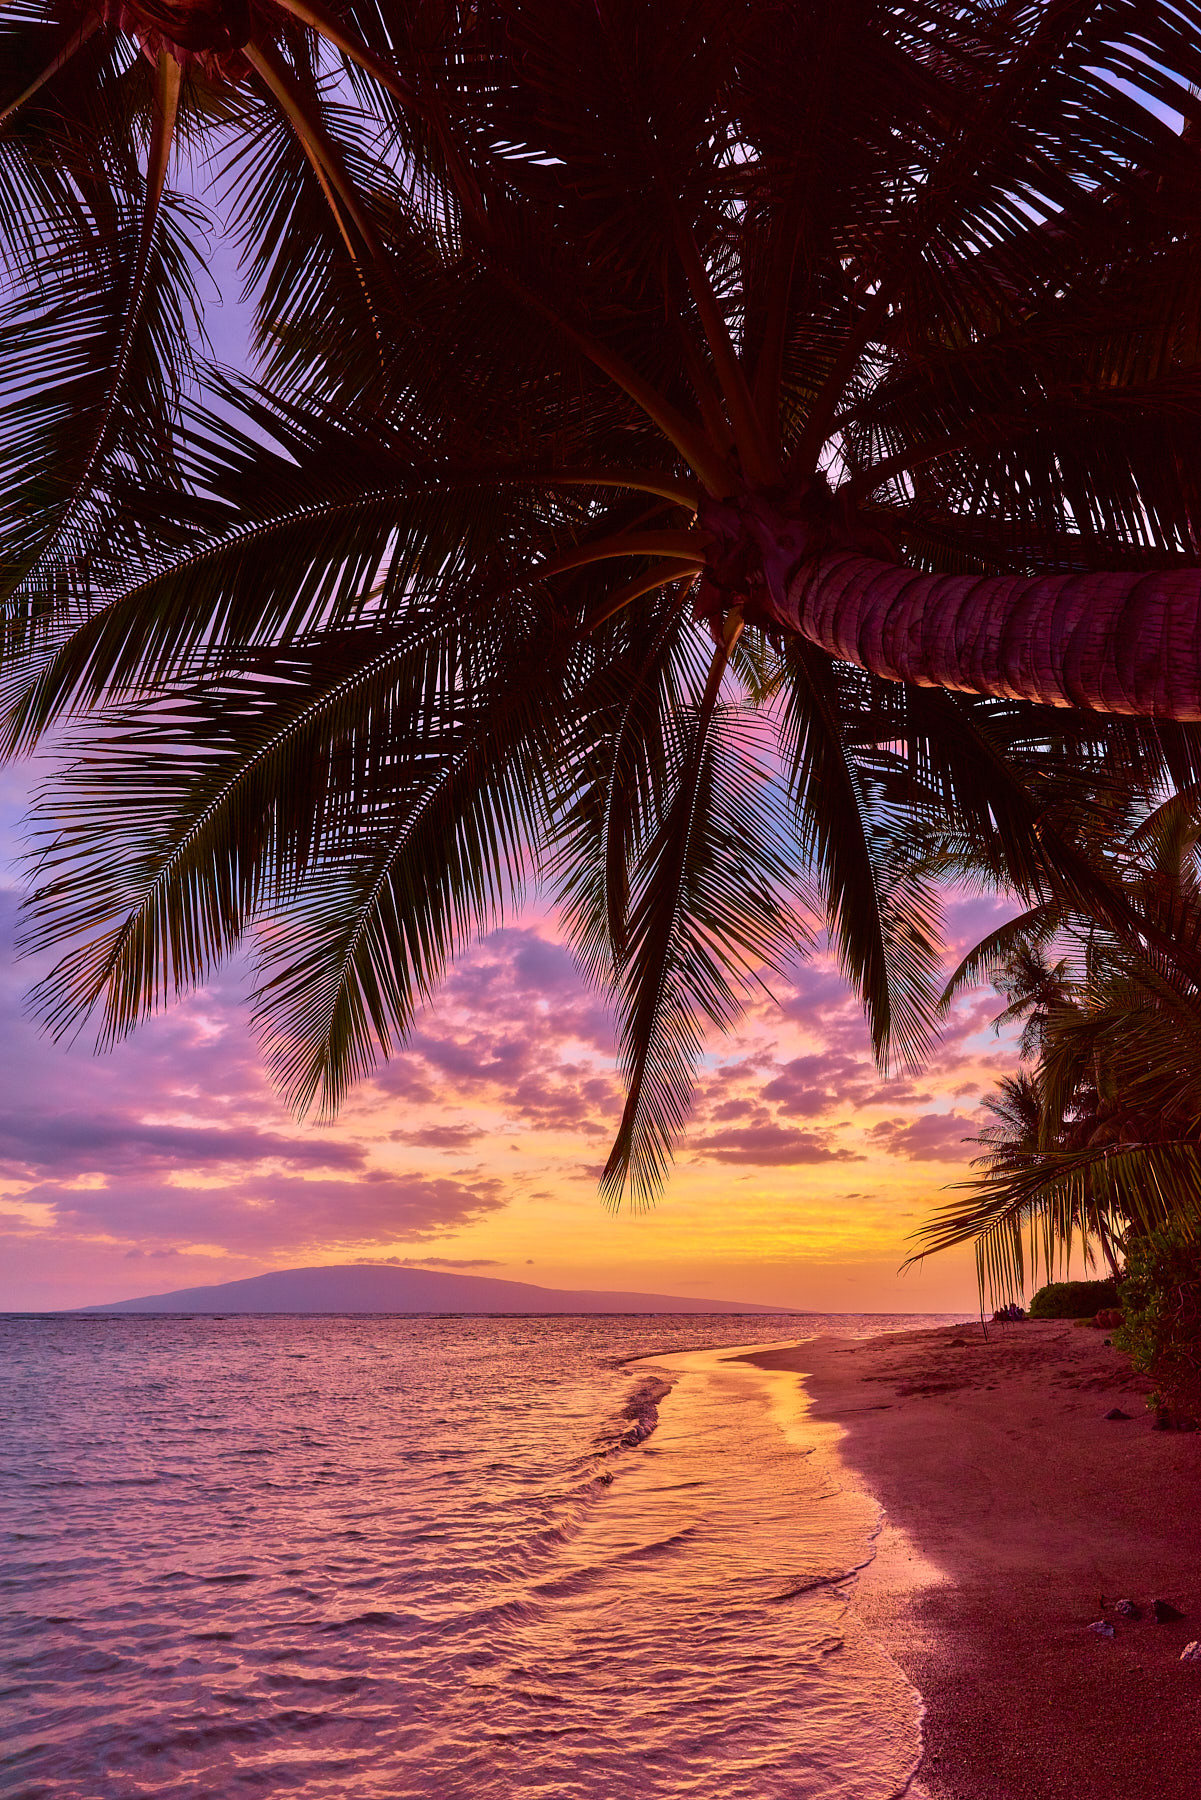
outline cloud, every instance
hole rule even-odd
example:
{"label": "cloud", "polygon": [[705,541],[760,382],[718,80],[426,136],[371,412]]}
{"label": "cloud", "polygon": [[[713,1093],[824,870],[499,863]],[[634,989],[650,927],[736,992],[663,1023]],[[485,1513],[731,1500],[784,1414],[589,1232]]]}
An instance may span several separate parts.
{"label": "cloud", "polygon": [[956,965],[970,949],[1008,920],[1017,916],[1022,910],[1022,903],[993,894],[954,893],[953,889],[944,909],[944,928],[951,965]]}
{"label": "cloud", "polygon": [[[389,1105],[401,1098],[416,1106],[434,1102],[445,1107],[487,1108],[509,1121],[536,1129],[598,1135],[615,1126],[622,1102],[613,1071],[614,1029],[608,1004],[586,986],[567,948],[535,926],[498,929],[466,954],[451,971],[434,1004],[423,1014],[400,1056],[378,1071],[359,1106]],[[422,1124],[419,1137],[396,1139],[441,1148]]]}
{"label": "cloud", "polygon": [[[506,1188],[491,1172],[394,1167],[396,1159],[424,1151],[463,1151],[483,1135],[475,1122],[411,1115],[399,1126],[395,1099],[387,1104],[392,1117],[368,1116],[351,1129],[291,1120],[265,1078],[234,969],[103,1056],[90,1056],[83,1044],[67,1052],[44,1037],[23,1016],[23,990],[38,971],[0,957],[0,1196],[16,1231],[46,1241],[112,1239],[118,1255],[164,1258],[203,1245],[227,1256],[292,1257],[313,1248],[359,1247],[383,1239],[414,1244],[455,1233],[507,1205]],[[12,892],[0,890],[0,944],[16,908]],[[545,983],[553,972],[553,961],[540,971]],[[426,1068],[421,1082],[436,1096]]]}
{"label": "cloud", "polygon": [[585,1065],[562,1064],[551,1074],[531,1074],[514,1087],[506,1098],[506,1110],[536,1126],[564,1130],[579,1130],[589,1134],[606,1134],[615,1127],[620,1108],[620,1091],[613,1075]]}
{"label": "cloud", "polygon": [[351,1246],[383,1238],[419,1240],[460,1229],[503,1207],[508,1202],[501,1182],[487,1177],[470,1181],[421,1175],[395,1176],[376,1169],[357,1181],[306,1179],[282,1174],[248,1179],[234,1186],[206,1187],[143,1182],[75,1189],[49,1183],[32,1187],[23,1198],[53,1209],[59,1230],[74,1234],[97,1234],[177,1245],[218,1245],[229,1252],[262,1256],[293,1255],[311,1246]]}
{"label": "cloud", "polygon": [[890,1155],[917,1161],[932,1160],[962,1162],[977,1153],[977,1146],[963,1141],[978,1134],[980,1127],[977,1116],[954,1111],[949,1114],[928,1111],[914,1120],[894,1119],[879,1122],[868,1129],[867,1138]]}
{"label": "cloud", "polygon": [[100,1171],[111,1175],[159,1168],[197,1170],[211,1166],[246,1165],[275,1162],[294,1169],[362,1169],[365,1159],[359,1145],[316,1135],[287,1135],[246,1126],[197,1126],[150,1123],[129,1114],[21,1109],[0,1111],[0,1175],[12,1181],[48,1175],[67,1178]]}
{"label": "cloud", "polygon": [[485,1135],[479,1127],[460,1124],[428,1125],[417,1129],[395,1130],[388,1134],[389,1141],[403,1143],[409,1146],[442,1149],[463,1149]]}
{"label": "cloud", "polygon": [[839,1053],[819,1053],[796,1057],[781,1067],[778,1075],[760,1089],[760,1098],[776,1103],[781,1112],[791,1116],[816,1117],[834,1107],[856,1102],[874,1080],[874,1068],[864,1060]]}
{"label": "cloud", "polygon": [[870,1042],[862,1007],[831,958],[820,956],[801,966],[788,986],[775,989],[779,1003],[777,1015],[820,1041],[826,1049],[837,1049],[856,1058],[870,1056]]}
{"label": "cloud", "polygon": [[355,1263],[367,1266],[392,1266],[422,1268],[435,1267],[448,1269],[495,1268],[509,1266],[500,1260],[492,1258],[452,1258],[431,1255],[426,1257],[407,1257],[391,1256],[377,1259],[357,1258]]}
{"label": "cloud", "polygon": [[[69,1052],[46,1041],[23,1017],[22,997],[38,968],[0,964],[0,1197],[24,1243],[75,1244],[78,1257],[178,1258],[282,1262],[397,1249],[397,1265],[489,1270],[510,1265],[490,1232],[487,1257],[455,1256],[454,1236],[506,1208],[509,1190],[495,1170],[517,1170],[517,1191],[553,1224],[559,1205],[594,1204],[579,1178],[594,1182],[622,1109],[611,1010],[584,981],[553,925],[533,919],[494,932],[462,955],[399,1055],[354,1089],[341,1120],[332,1126],[291,1119],[265,1077],[242,997],[245,968],[231,965],[202,993],[170,1009],[103,1058],[90,1057],[85,1041]],[[685,1192],[688,1164],[737,1170],[716,1180],[753,1180],[755,1170],[862,1164],[866,1155],[962,1162],[970,1154],[971,1102],[1008,1060],[1003,1046],[982,1047],[996,1004],[990,997],[964,999],[923,1080],[880,1078],[860,1008],[830,957],[818,955],[773,985],[784,1008],[754,996],[734,1038],[712,1043],[700,1069],[693,1127],[680,1146]],[[968,937],[989,910],[964,907],[956,926]],[[0,915],[13,910],[14,896],[0,892]],[[934,1113],[959,1098],[964,1114]]]}
{"label": "cloud", "polygon": [[690,1146],[699,1156],[725,1163],[782,1166],[865,1160],[861,1155],[843,1147],[831,1145],[826,1134],[791,1128],[772,1123],[759,1123],[712,1133],[693,1142]]}

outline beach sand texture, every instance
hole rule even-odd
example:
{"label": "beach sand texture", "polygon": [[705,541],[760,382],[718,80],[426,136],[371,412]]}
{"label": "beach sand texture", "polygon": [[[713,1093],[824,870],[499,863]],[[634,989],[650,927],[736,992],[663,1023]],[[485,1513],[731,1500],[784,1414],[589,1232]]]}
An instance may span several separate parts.
{"label": "beach sand texture", "polygon": [[[983,1332],[978,1325],[923,1330],[856,1342],[828,1336],[789,1350],[754,1353],[747,1361],[803,1374],[817,1417],[839,1423],[846,1470],[876,1496],[887,1515],[875,1562],[860,1581],[855,1605],[924,1697],[926,1752],[919,1781],[934,1800],[1201,1800],[1201,1664],[1178,1661],[1185,1644],[1201,1637],[1201,1433],[1153,1432],[1142,1381],[1099,1332],[1062,1322],[1026,1322]],[[1154,1624],[1149,1603],[1158,1596],[1186,1614],[1180,1622]],[[1127,1622],[1113,1611],[1118,1598],[1134,1599],[1143,1618]],[[1102,1616],[1117,1627],[1112,1641],[1087,1631]],[[1104,1418],[1115,1405],[1133,1415],[1127,1422]]]}

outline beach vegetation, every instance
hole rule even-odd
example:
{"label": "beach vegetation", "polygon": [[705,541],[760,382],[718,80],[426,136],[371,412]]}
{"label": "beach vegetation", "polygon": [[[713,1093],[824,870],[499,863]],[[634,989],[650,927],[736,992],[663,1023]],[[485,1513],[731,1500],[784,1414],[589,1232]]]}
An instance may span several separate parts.
{"label": "beach vegetation", "polygon": [[1115,1309],[1121,1305],[1117,1283],[1112,1278],[1100,1280],[1080,1280],[1046,1283],[1029,1298],[1028,1316],[1033,1319],[1091,1319],[1102,1309]]}
{"label": "beach vegetation", "polygon": [[[981,1148],[973,1172],[918,1232],[916,1258],[966,1242],[975,1246],[981,1291],[1006,1299],[1022,1292],[1029,1275],[1065,1276],[1075,1250],[1088,1267],[1100,1260],[1116,1281],[1128,1244],[1164,1228],[1201,1238],[1201,972],[1190,958],[1201,945],[1201,814],[1193,797],[1179,794],[1150,809],[1115,783],[1106,801],[1111,867],[1157,934],[1140,942],[1106,931],[1095,919],[1053,906],[1027,910],[965,956],[943,995],[946,1005],[967,982],[989,973],[1006,1002],[996,1026],[1020,1025],[1020,1065],[984,1102],[990,1121],[973,1141]],[[1158,941],[1170,937],[1185,950],[1175,962],[1159,952]]]}
{"label": "beach vegetation", "polygon": [[[27,941],[58,957],[37,1004],[59,1033],[92,1017],[108,1043],[254,939],[256,1019],[270,1064],[293,1103],[327,1108],[401,1043],[455,954],[537,884],[554,898],[582,967],[612,997],[627,1099],[602,1183],[611,1201],[650,1199],[665,1176],[707,1032],[730,1027],[754,984],[827,939],[862,999],[879,1059],[916,1063],[938,1026],[939,878],[967,860],[1043,920],[1093,919],[1111,960],[1154,964],[1156,1030],[1191,977],[1191,951],[1118,878],[1090,823],[1097,781],[1119,772],[1146,792],[1193,791],[1200,780],[1201,503],[1201,31],[1193,7],[799,0],[478,0],[477,4],[184,1],[171,8],[19,0],[0,11],[0,220],[10,272],[0,413],[0,748],[65,750],[38,817]],[[1104,1158],[1061,1132],[1066,1077],[1040,1093],[1049,1155],[1094,1158],[1064,1204],[1095,1239],[1191,1139],[1135,1140],[1112,1134]],[[253,317],[254,368],[218,369],[205,349],[205,267],[223,230]]]}
{"label": "beach vegetation", "polygon": [[1132,1235],[1127,1247],[1127,1266],[1120,1290],[1124,1319],[1114,1334],[1114,1343],[1129,1355],[1136,1370],[1149,1376],[1155,1386],[1149,1401],[1153,1406],[1201,1423],[1201,1238],[1170,1224],[1148,1233]]}

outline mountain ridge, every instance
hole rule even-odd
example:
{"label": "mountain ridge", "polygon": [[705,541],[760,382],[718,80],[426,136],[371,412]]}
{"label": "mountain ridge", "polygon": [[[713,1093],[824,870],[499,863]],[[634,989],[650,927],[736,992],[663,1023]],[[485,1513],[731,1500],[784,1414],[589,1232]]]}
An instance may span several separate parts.
{"label": "mountain ridge", "polygon": [[529,1283],[380,1264],[348,1264],[280,1270],[241,1279],[72,1309],[77,1314],[146,1313],[469,1313],[492,1314],[587,1313],[785,1313],[795,1309],[760,1304],[624,1291],[553,1289]]}

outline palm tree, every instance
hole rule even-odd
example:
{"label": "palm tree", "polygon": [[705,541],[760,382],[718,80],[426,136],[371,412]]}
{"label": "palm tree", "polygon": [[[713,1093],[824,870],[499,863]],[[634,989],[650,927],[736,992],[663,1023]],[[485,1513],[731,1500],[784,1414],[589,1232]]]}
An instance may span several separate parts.
{"label": "palm tree", "polygon": [[[1008,1300],[1023,1291],[1027,1270],[1066,1268],[1077,1243],[1090,1263],[1098,1250],[1116,1275],[1118,1253],[1130,1239],[1170,1226],[1188,1238],[1201,1234],[1201,983],[1054,904],[1029,910],[970,953],[947,987],[944,1005],[964,983],[987,969],[1008,1002],[996,1024],[1024,1021],[1020,1049],[1025,1066],[984,1103],[992,1118],[975,1142],[982,1147],[974,1178],[921,1229],[913,1261],[958,1244],[975,1244],[982,1295]],[[1201,944],[1201,819],[1195,797],[1176,797],[1162,804],[1115,841],[1115,857],[1145,914],[1189,946]],[[1064,953],[1052,964],[1046,953],[1052,942]]]}
{"label": "palm tree", "polygon": [[10,295],[3,313],[3,382],[8,403],[2,458],[5,499],[0,593],[10,596],[53,581],[58,567],[78,568],[111,521],[113,488],[136,477],[142,486],[173,468],[173,420],[203,326],[197,284],[205,254],[197,206],[167,186],[173,160],[202,180],[214,157],[223,162],[233,222],[253,250],[252,270],[266,307],[287,316],[286,290],[320,275],[326,304],[335,300],[358,326],[371,329],[368,270],[381,253],[371,215],[385,174],[372,162],[347,110],[330,97],[320,56],[371,77],[367,85],[401,92],[396,76],[355,31],[314,0],[259,7],[246,1],[50,0],[48,5],[17,0],[0,11],[0,63],[9,93],[0,90],[0,219]]}
{"label": "palm tree", "polygon": [[[1116,757],[1150,790],[1197,781],[1201,670],[1192,643],[1201,595],[1196,538],[1201,240],[1194,225],[1201,40],[1190,11],[1132,4],[762,4],[757,0],[490,0],[468,6],[357,1],[334,19],[305,0],[164,8],[141,1],[32,24],[6,136],[3,222],[20,276],[3,456],[10,479],[4,713],[10,750],[65,730],[73,751],[50,804],[32,930],[65,952],[42,997],[57,1028],[99,1005],[109,1036],[203,973],[259,922],[260,1017],[274,1063],[296,1101],[330,1103],[399,1038],[448,959],[533,872],[554,883],[584,965],[616,993],[629,1099],[605,1180],[645,1198],[662,1176],[706,1023],[728,1025],[761,967],[785,965],[814,923],[828,930],[866,1002],[877,1047],[916,1057],[933,1022],[937,908],[907,849],[914,832],[956,830],[980,860],[1031,901],[1092,908],[1124,942],[1152,935],[1081,835],[1073,794],[1078,774]],[[200,245],[192,212],[166,190],[169,125],[187,100],[189,166],[232,192],[262,356],[260,380],[216,375],[195,404],[185,343]],[[148,180],[130,158],[148,136]]]}

